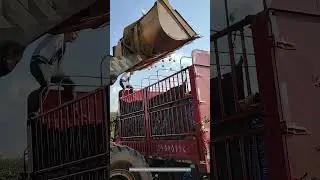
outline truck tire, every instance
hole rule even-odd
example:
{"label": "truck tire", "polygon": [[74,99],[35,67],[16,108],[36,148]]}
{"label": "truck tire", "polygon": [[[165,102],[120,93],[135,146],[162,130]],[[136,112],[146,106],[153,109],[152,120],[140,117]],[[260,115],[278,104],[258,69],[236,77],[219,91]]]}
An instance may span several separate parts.
{"label": "truck tire", "polygon": [[110,180],[152,180],[152,174],[149,172],[129,172],[129,168],[132,167],[145,167],[145,168],[149,167],[146,161],[142,155],[133,149],[128,147],[129,146],[118,145],[114,143],[111,142],[110,149],[110,169],[109,174]]}

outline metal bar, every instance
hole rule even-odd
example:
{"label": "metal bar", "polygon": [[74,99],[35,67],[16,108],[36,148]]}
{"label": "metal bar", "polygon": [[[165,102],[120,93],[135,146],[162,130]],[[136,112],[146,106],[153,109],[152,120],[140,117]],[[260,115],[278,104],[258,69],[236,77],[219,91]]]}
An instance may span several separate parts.
{"label": "metal bar", "polygon": [[255,17],[255,15],[250,15],[246,16],[243,20],[239,21],[228,27],[210,36],[210,41],[214,41],[214,40],[224,36],[231,32],[235,31],[239,29],[239,27],[243,27],[247,25],[250,25],[251,24]]}
{"label": "metal bar", "polygon": [[150,110],[153,109],[159,108],[165,106],[175,103],[185,100],[189,99],[193,96],[189,95],[187,96],[185,96],[185,97],[178,100],[165,103],[164,103],[160,105],[155,106],[151,108],[150,109]]}
{"label": "metal bar", "polygon": [[[230,54],[230,52],[228,51],[209,51],[212,52],[218,52],[220,54]],[[245,53],[242,52],[243,53],[239,52],[234,52],[234,54],[238,55],[242,55]],[[251,56],[255,56],[255,53],[246,53],[247,55]]]}
{"label": "metal bar", "polygon": [[57,177],[59,178],[53,178],[47,180],[60,180],[65,179],[69,177],[72,177],[83,174],[90,172],[92,172],[105,169],[106,168],[105,166],[101,166],[101,167],[96,168],[83,171],[82,171],[75,173],[70,174],[63,176]]}
{"label": "metal bar", "polygon": [[[173,101],[173,98],[171,93],[169,93],[170,101],[167,102],[169,102]],[[169,89],[173,88],[171,86],[171,81],[170,80],[171,78],[168,79],[169,83]]]}
{"label": "metal bar", "polygon": [[164,137],[179,136],[186,136],[187,135],[194,136],[197,134],[193,133],[176,133],[178,134],[173,134],[159,135],[152,135],[152,137]]}
{"label": "metal bar", "polygon": [[106,58],[107,60],[106,56],[103,56],[100,62],[100,79],[101,77],[100,82],[101,87],[103,87],[103,68],[102,67],[105,60]]}
{"label": "metal bar", "polygon": [[[69,141],[69,137],[67,136],[65,137],[66,141],[66,146],[65,155],[66,161],[70,161],[70,159],[69,155],[71,151],[70,150],[70,145],[71,143]],[[66,131],[68,134],[68,129],[70,128],[70,124],[69,111],[69,106],[67,106],[65,110],[66,114],[66,122],[67,122],[66,127]]]}
{"label": "metal bar", "polygon": [[227,168],[228,178],[229,180],[233,180],[231,166],[232,166],[231,163],[230,157],[229,142],[227,141],[226,140],[224,144],[225,146],[226,152],[226,156],[227,162],[226,160]]}
{"label": "metal bar", "polygon": [[253,163],[252,161],[254,168],[255,166],[254,173],[255,174],[253,174],[255,178],[255,179],[259,180],[261,179],[260,172],[260,165],[258,157],[258,153],[257,146],[256,136],[253,136],[252,138],[252,142],[253,148],[252,146],[253,153],[252,151],[254,158]]}
{"label": "metal bar", "polygon": [[83,114],[84,116],[83,111],[82,101],[77,102],[79,103],[80,112],[80,116],[79,129],[79,137],[78,135],[79,142],[79,154],[80,158],[83,158],[83,154],[82,151],[83,147],[83,143],[80,139],[82,138],[80,138],[83,133],[81,132],[83,132],[81,126],[82,128],[83,123],[84,119],[83,121]]}
{"label": "metal bar", "polygon": [[[232,36],[230,32],[228,34],[228,43],[230,55],[229,55],[231,67],[232,73],[232,78],[233,94],[235,111],[238,112],[238,100],[239,100],[238,96],[238,92],[236,72],[236,66],[234,54],[234,48],[232,38]],[[227,8],[226,11],[227,13]],[[224,0],[226,1],[228,0]]]}
{"label": "metal bar", "polygon": [[145,138],[147,136],[123,136],[120,138],[126,139],[139,138]]}
{"label": "metal bar", "polygon": [[90,154],[91,146],[89,144],[90,141],[91,143],[90,138],[90,131],[89,126],[91,126],[92,125],[90,121],[91,121],[90,110],[90,96],[92,95],[90,95],[86,98],[86,102],[85,100],[87,106],[86,111],[87,109],[87,120],[85,124],[84,122],[84,125],[86,129],[86,140],[87,140],[85,144],[86,146],[85,148],[87,151],[86,157],[87,156]]}
{"label": "metal bar", "polygon": [[[218,77],[217,75],[218,85],[218,90],[220,103],[221,113],[221,117],[223,121],[224,117],[223,119],[224,115],[224,110],[223,93],[222,84],[221,75],[219,54],[216,52],[215,54],[217,67],[217,71]],[[214,47],[217,52],[218,45],[217,40],[214,40]]]}
{"label": "metal bar", "polygon": [[262,131],[265,129],[261,128],[259,128],[255,129],[249,130],[244,133],[235,133],[228,135],[226,135],[218,137],[213,137],[210,141],[214,142],[225,141],[227,139],[232,139],[242,136],[248,136],[259,135],[263,135],[264,132]]}
{"label": "metal bar", "polygon": [[[49,120],[49,116],[47,115],[45,116],[43,116],[47,123],[46,138],[46,145],[47,149],[52,149],[50,145],[51,145],[53,144],[49,141],[51,141],[49,137],[49,130],[51,129],[51,125]],[[49,163],[52,159],[52,155],[50,152],[48,156],[49,158],[48,157],[49,161]]]}
{"label": "metal bar", "polygon": [[[169,98],[169,94],[171,93],[166,93],[165,100],[165,102],[169,102],[170,101]],[[165,92],[167,92],[168,91],[167,80],[164,81],[165,85]],[[169,89],[170,91],[170,88]]]}
{"label": "metal bar", "polygon": [[69,166],[80,163],[84,161],[86,161],[97,158],[103,156],[107,155],[110,152],[105,152],[107,153],[104,153],[88,157],[80,159],[70,162],[62,164],[39,170],[34,172],[36,174],[41,174],[49,171],[53,171],[57,169],[63,168]]}
{"label": "metal bar", "polygon": [[177,99],[181,99],[182,98],[180,88],[179,90],[180,83],[179,78],[180,80],[179,75],[181,73],[177,73],[176,75],[177,79],[177,86],[176,86],[178,93]]}
{"label": "metal bar", "polygon": [[[231,65],[220,65],[220,67],[231,67]],[[247,67],[252,68],[256,68],[256,66],[252,66],[248,65]],[[216,66],[217,66],[217,64],[211,64],[209,65]]]}
{"label": "metal bar", "polygon": [[[83,99],[84,99],[88,96],[84,96],[80,97],[76,99],[72,100],[62,104],[63,105],[57,106],[59,107],[52,108],[49,110],[45,112],[41,112],[43,113],[38,116],[42,116],[51,112],[57,111],[59,109],[63,108],[69,104],[71,104],[82,100]],[[98,92],[96,91],[101,91],[101,89],[96,89],[98,90],[95,90],[91,92],[86,93],[86,95],[88,95],[93,94]]]}
{"label": "metal bar", "polygon": [[[214,34],[215,33],[221,32],[220,31],[222,30],[212,30],[211,28],[210,33]],[[240,34],[236,33],[238,32],[233,32],[232,35],[235,36],[239,36],[240,38]],[[249,35],[245,35],[246,38],[253,38],[253,36]],[[211,34],[211,39],[213,37]],[[213,32],[214,33],[212,33],[212,32]]]}
{"label": "metal bar", "polygon": [[[72,105],[71,103],[72,110],[73,108],[72,115],[72,125],[76,124],[76,105],[74,102]],[[75,146],[76,148],[75,133],[76,135],[75,130],[75,128],[72,128],[71,131],[72,136],[71,141],[72,141],[71,144],[72,149],[76,149]],[[76,157],[75,153],[71,153],[72,157],[72,160],[75,160],[76,158]]]}
{"label": "metal bar", "polygon": [[[182,70],[175,73],[169,76],[164,78],[164,79],[161,80],[164,81],[164,80],[174,76],[180,72],[184,70],[189,69],[189,67],[187,67],[183,69]],[[158,83],[157,81],[156,83],[149,85],[151,86]]]}
{"label": "metal bar", "polygon": [[170,119],[171,123],[172,127],[171,125],[172,129],[171,127],[171,133],[177,134],[176,133],[176,128],[177,130],[176,125],[174,119],[174,117],[173,108],[170,108],[170,114],[171,118]]}
{"label": "metal bar", "polygon": [[[61,133],[59,133],[61,132],[57,133],[58,143],[58,151],[57,149],[58,153],[58,163],[61,163],[62,161],[62,157],[61,146],[62,148],[61,143],[62,145],[61,140]],[[60,109],[56,112],[58,112],[58,116],[57,129],[62,129],[61,122],[62,122],[62,118],[61,109]]]}
{"label": "metal bar", "polygon": [[245,148],[243,142],[244,144],[244,141],[243,136],[241,136],[238,142],[239,142],[240,152],[241,161],[242,171],[243,178],[244,180],[248,179],[247,174],[247,168],[246,161]]}
{"label": "metal bar", "polygon": [[245,66],[245,72],[246,80],[247,90],[249,97],[252,93],[250,80],[250,76],[248,66],[248,62],[246,49],[246,45],[244,37],[244,29],[242,28],[240,29],[241,39],[242,44],[243,58]]}
{"label": "metal bar", "polygon": [[[55,119],[56,121],[56,116],[54,112],[49,113],[52,115],[53,125],[53,130],[52,135],[53,135],[52,139],[53,143],[53,149],[55,146],[57,136],[54,130],[56,129],[56,124]],[[53,154],[54,154],[52,165],[53,164],[57,161],[58,157],[57,153],[56,152],[55,150]]]}
{"label": "metal bar", "polygon": [[[95,143],[94,152],[97,153],[99,152],[99,147],[97,147],[97,141],[98,143],[97,135],[98,137],[97,132],[97,121],[100,117],[98,115],[97,106],[98,108],[97,101],[97,97],[95,93],[93,97],[94,99],[93,98],[94,104],[94,117],[96,121],[95,120],[94,127],[94,141]],[[103,122],[102,118],[101,121],[102,122]]]}

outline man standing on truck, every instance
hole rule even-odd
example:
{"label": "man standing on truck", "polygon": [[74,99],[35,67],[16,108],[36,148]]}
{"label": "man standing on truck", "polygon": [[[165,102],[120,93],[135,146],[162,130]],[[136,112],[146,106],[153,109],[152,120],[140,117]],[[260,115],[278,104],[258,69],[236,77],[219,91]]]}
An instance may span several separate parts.
{"label": "man standing on truck", "polygon": [[131,77],[133,74],[133,73],[134,72],[131,71],[127,72],[123,73],[123,74],[120,79],[120,86],[122,87],[123,91],[128,88],[129,90],[130,88],[130,93],[133,93],[133,88],[130,84],[129,82]]}
{"label": "man standing on truck", "polygon": [[77,33],[70,32],[70,33],[55,35],[49,34],[39,43],[32,56],[30,64],[30,69],[31,73],[40,85],[40,88],[37,90],[32,92],[28,97],[28,115],[29,117],[34,115],[34,113],[37,113],[40,107],[40,95],[44,89],[51,83],[61,83],[64,89],[63,94],[69,99],[73,99],[73,88],[74,90],[73,81],[68,77],[66,77],[62,71],[62,61],[65,51],[67,42],[72,43],[78,37]]}
{"label": "man standing on truck", "polygon": [[49,34],[39,43],[32,56],[30,64],[30,69],[31,73],[40,85],[40,91],[46,87],[51,83],[62,83],[64,88],[64,92],[65,92],[67,96],[73,97],[73,82],[70,78],[65,76],[62,70],[62,60],[65,53],[66,47],[66,43],[68,42],[72,43],[78,37],[77,33],[71,32],[63,34],[53,35]]}

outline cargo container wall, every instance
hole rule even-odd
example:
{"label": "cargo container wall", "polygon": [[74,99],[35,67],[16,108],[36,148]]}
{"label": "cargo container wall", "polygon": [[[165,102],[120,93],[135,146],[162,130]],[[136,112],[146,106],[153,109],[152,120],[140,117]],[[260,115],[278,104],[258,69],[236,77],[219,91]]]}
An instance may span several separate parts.
{"label": "cargo container wall", "polygon": [[[320,161],[319,146],[319,116],[316,112],[319,108],[320,97],[319,92],[319,64],[316,54],[320,49],[318,44],[319,38],[320,18],[314,11],[306,12],[306,4],[296,9],[288,8],[284,10],[268,9],[254,16],[249,16],[225,29],[216,33],[212,37],[214,52],[211,76],[211,129],[212,137],[211,154],[213,174],[213,179],[277,179],[282,180],[310,178],[319,178]],[[281,7],[275,0],[269,7]]]}
{"label": "cargo container wall", "polygon": [[[282,135],[284,153],[286,157],[286,164],[290,179],[300,178],[304,176],[308,178],[320,178],[320,129],[319,122],[320,116],[318,112],[320,109],[320,85],[320,63],[318,53],[320,50],[319,42],[320,38],[320,16],[315,14],[305,14],[302,7],[295,12],[280,10],[272,10],[267,14],[269,23],[269,37],[273,37],[272,41],[263,40],[257,27],[259,23],[253,23],[253,33],[256,38],[255,49],[260,49],[259,54],[257,51],[257,56],[262,57],[271,57],[268,61],[272,62],[273,74],[268,74],[272,79],[269,83],[274,82],[275,89],[270,91],[274,91],[277,97],[270,97],[269,102],[276,101],[278,109],[279,120],[281,125],[283,136]],[[263,21],[262,14],[256,21]],[[264,54],[269,52],[266,50],[270,48],[270,55]],[[308,13],[315,13],[315,10]],[[262,61],[267,61],[267,59],[262,59]],[[268,86],[268,82],[263,85]]]}

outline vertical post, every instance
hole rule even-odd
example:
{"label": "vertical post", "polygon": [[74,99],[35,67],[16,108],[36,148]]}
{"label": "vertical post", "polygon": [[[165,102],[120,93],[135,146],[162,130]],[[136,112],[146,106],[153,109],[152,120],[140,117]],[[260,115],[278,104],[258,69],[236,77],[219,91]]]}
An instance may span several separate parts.
{"label": "vertical post", "polygon": [[[232,73],[232,77],[233,93],[234,97],[233,97],[235,104],[234,103],[235,112],[238,112],[238,93],[236,73],[236,67],[234,53],[234,48],[232,40],[232,31],[231,31],[228,29],[228,42],[230,61]],[[229,14],[228,9],[227,0],[225,0],[225,6],[226,16],[227,26],[229,29],[230,24],[228,14]]]}
{"label": "vertical post", "polygon": [[221,75],[220,62],[220,58],[218,50],[218,46],[217,39],[214,39],[214,48],[216,61],[217,71],[218,88],[219,98],[220,102],[221,114],[221,120],[223,120],[224,116],[224,110],[223,93],[222,84]]}
{"label": "vertical post", "polygon": [[[103,86],[103,66],[102,66],[104,62],[105,58],[106,60],[106,56],[107,55],[103,56],[101,61],[100,62],[100,84],[102,88]],[[111,79],[109,79],[110,81],[111,83]],[[110,70],[110,67],[109,68]]]}
{"label": "vertical post", "polygon": [[252,93],[251,88],[250,78],[248,62],[247,55],[245,39],[244,33],[244,29],[243,26],[240,30],[241,39],[242,45],[243,58],[245,66],[245,72],[246,80],[247,90],[249,97]]}
{"label": "vertical post", "polygon": [[106,105],[109,104],[110,100],[109,98],[110,88],[109,86],[105,86],[104,88],[101,88],[102,92],[103,100],[103,114],[102,114],[103,119],[101,119],[105,122],[102,122],[102,126],[104,130],[105,129],[103,137],[104,141],[102,142],[106,142],[107,145],[104,146],[106,151],[105,151],[107,162],[106,162],[107,167],[106,170],[105,171],[106,177],[109,177],[109,172],[107,169],[109,169],[110,159],[109,155],[110,139],[109,121],[110,117],[110,114],[109,107]]}

